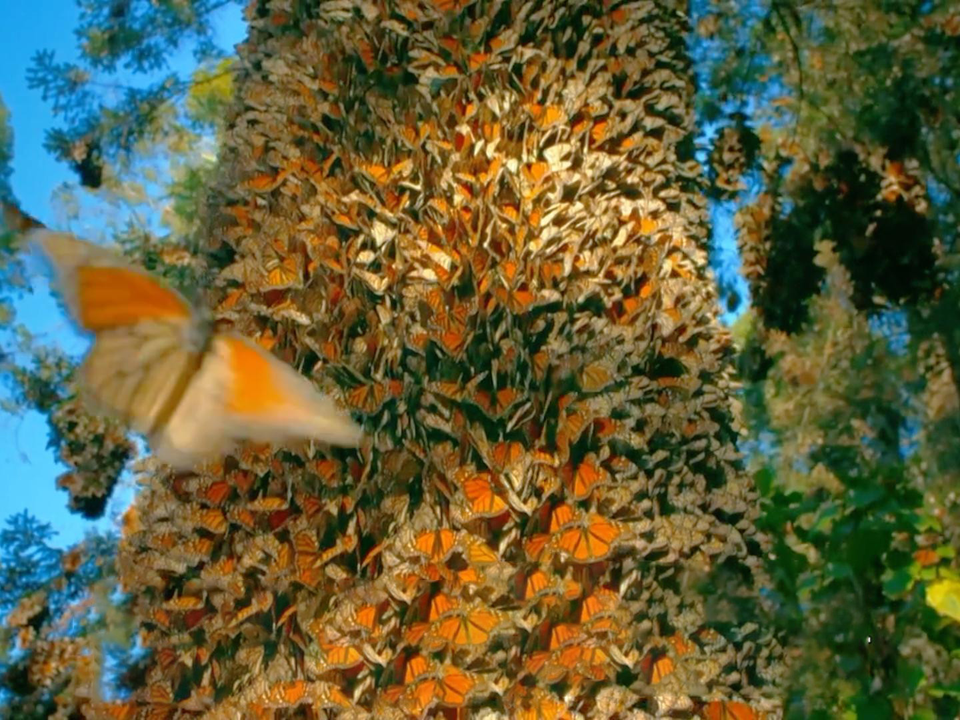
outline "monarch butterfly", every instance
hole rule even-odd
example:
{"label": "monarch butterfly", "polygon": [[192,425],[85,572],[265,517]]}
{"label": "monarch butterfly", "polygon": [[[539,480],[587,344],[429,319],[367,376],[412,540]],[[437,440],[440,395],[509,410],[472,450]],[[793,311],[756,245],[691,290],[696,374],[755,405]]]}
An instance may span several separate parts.
{"label": "monarch butterfly", "polygon": [[420,553],[429,557],[431,561],[440,562],[445,560],[453,548],[457,538],[456,534],[451,530],[446,528],[442,528],[435,531],[430,531],[419,534],[413,541],[413,548]]}
{"label": "monarch butterfly", "polygon": [[85,708],[85,712],[87,716],[96,720],[133,720],[137,715],[139,708],[138,704],[134,702],[96,702],[88,704]]}
{"label": "monarch butterfly", "polygon": [[431,628],[424,641],[424,649],[430,652],[438,652],[448,645],[457,647],[483,645],[487,643],[491,634],[501,621],[501,617],[497,613],[478,603],[473,607],[456,610],[450,615],[439,619]]}
{"label": "monarch butterfly", "polygon": [[324,656],[325,667],[329,668],[346,669],[353,668],[363,663],[364,659],[360,649],[353,645],[341,645],[333,643],[328,643],[320,642],[320,646]]}
{"label": "monarch butterfly", "polygon": [[54,267],[64,299],[78,325],[96,337],[80,371],[85,392],[101,412],[118,417],[133,429],[144,434],[156,458],[178,469],[187,469],[212,456],[226,452],[238,441],[276,442],[296,438],[312,438],[342,446],[358,446],[362,430],[328,398],[318,393],[309,381],[255,343],[238,335],[206,332],[198,314],[182,296],[143,271],[124,263],[117,254],[64,233],[34,228],[28,238],[39,245]]}
{"label": "monarch butterfly", "polygon": [[722,701],[717,700],[709,702],[703,709],[702,716],[708,720],[758,720],[759,716],[750,706],[745,703],[736,701]]}
{"label": "monarch butterfly", "polygon": [[675,671],[675,663],[669,655],[663,654],[654,654],[648,653],[641,662],[641,668],[649,683],[656,684]]}
{"label": "monarch butterfly", "polygon": [[538,687],[529,688],[519,684],[512,687],[505,699],[511,717],[521,720],[545,720],[549,718],[553,720],[571,720],[573,716],[562,701],[548,691]]}
{"label": "monarch butterfly", "polygon": [[477,473],[457,478],[461,485],[461,489],[466,499],[472,516],[477,517],[494,517],[507,511],[507,504],[496,492],[489,473]]}
{"label": "monarch butterfly", "polygon": [[575,526],[562,530],[558,535],[554,536],[559,550],[569,556],[575,563],[592,563],[603,559],[609,554],[615,542],[623,532],[618,524],[595,513],[590,513]]}
{"label": "monarch butterfly", "polygon": [[616,610],[619,600],[618,594],[614,591],[607,588],[598,588],[595,592],[583,600],[580,611],[580,623],[586,623],[610,615]]}

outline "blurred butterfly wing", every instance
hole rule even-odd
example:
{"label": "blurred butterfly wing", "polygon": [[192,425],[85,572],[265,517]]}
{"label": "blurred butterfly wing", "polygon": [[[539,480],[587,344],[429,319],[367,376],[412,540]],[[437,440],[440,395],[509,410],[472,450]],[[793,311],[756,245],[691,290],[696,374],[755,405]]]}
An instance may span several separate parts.
{"label": "blurred butterfly wing", "polygon": [[[85,330],[95,333],[96,338],[81,368],[82,389],[90,405],[102,413],[121,419],[133,429],[150,437],[166,424],[177,408],[202,360],[203,335],[191,306],[179,293],[165,286],[148,273],[130,266],[117,253],[67,234],[43,230],[32,230],[28,238],[40,247],[54,268],[61,293],[75,321]],[[205,421],[216,424],[217,417],[208,415]]]}
{"label": "blurred butterfly wing", "polygon": [[184,330],[194,324],[194,313],[189,303],[177,292],[164,286],[148,273],[129,266],[116,253],[65,233],[57,233],[42,228],[29,232],[30,240],[39,245],[54,267],[61,293],[76,322],[84,329],[95,333],[151,321],[162,321],[183,326]]}
{"label": "blurred butterfly wing", "polygon": [[277,442],[300,438],[312,438],[335,445],[352,447],[359,444],[362,434],[360,427],[330,399],[318,393],[311,383],[287,365],[247,339],[233,335],[215,335],[198,371],[194,375],[166,425],[156,431],[150,438],[151,448],[160,460],[176,467],[189,467],[209,455],[226,452],[237,441]]}
{"label": "blurred butterfly wing", "polygon": [[224,407],[229,378],[218,358],[208,351],[201,356],[199,368],[187,381],[187,385],[164,423],[157,423],[148,437],[150,448],[157,459],[177,469],[187,470],[207,458],[224,454],[230,450],[234,443],[234,435],[225,422]]}
{"label": "blurred butterfly wing", "polygon": [[263,442],[297,438],[311,438],[337,446],[356,447],[360,442],[362,432],[359,426],[329,398],[319,393],[311,383],[292,368],[249,340],[235,335],[219,335],[214,338],[212,352],[224,363],[229,378],[225,410],[237,438],[251,439]]}
{"label": "blurred butterfly wing", "polygon": [[149,435],[169,420],[200,364],[201,354],[184,343],[182,329],[168,323],[141,323],[132,327],[100,332],[81,368],[82,388],[91,405],[101,412],[121,419],[138,432]]}

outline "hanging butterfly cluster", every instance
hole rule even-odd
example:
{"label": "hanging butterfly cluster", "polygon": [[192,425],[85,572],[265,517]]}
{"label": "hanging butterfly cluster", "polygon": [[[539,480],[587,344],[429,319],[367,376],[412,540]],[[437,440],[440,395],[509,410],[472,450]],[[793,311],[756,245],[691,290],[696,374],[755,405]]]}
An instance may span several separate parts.
{"label": "hanging butterfly cluster", "polygon": [[925,183],[921,179],[920,162],[914,158],[903,160],[891,160],[886,151],[872,153],[867,162],[881,178],[881,186],[877,198],[891,204],[901,201],[918,215],[925,215],[928,210],[928,200]]}
{"label": "hanging butterfly cluster", "polygon": [[113,420],[91,413],[85,406],[77,393],[58,402],[49,414],[49,423],[52,430],[52,436],[58,444],[59,458],[72,469],[57,479],[57,486],[69,492],[71,509],[91,518],[100,517],[115,485],[127,462],[136,452],[132,442],[127,438],[123,427]]}
{"label": "hanging butterfly cluster", "polygon": [[745,204],[736,211],[734,222],[737,233],[736,237],[741,260],[741,273],[747,282],[752,297],[761,297],[767,287],[766,268],[770,251],[774,214],[779,209],[773,194],[766,192],[759,194],[753,202]]}
{"label": "hanging butterfly cluster", "polygon": [[[40,588],[23,596],[3,618],[0,630],[0,645],[5,651],[3,667],[4,717],[49,717],[58,720],[81,717],[82,708],[101,696],[101,682],[103,675],[103,605],[98,604],[98,595],[109,582],[111,563],[105,544],[83,542],[60,553],[60,572],[46,578],[36,578]],[[40,576],[53,569],[40,559]],[[122,637],[122,629],[114,627],[110,629],[113,639]]]}
{"label": "hanging butterfly cluster", "polygon": [[921,342],[918,352],[921,361],[917,372],[927,379],[924,400],[927,421],[934,423],[945,421],[952,415],[960,411],[960,396],[951,371],[946,349],[941,339],[934,338]]}
{"label": "hanging butterfly cluster", "polygon": [[748,161],[743,142],[740,129],[734,126],[725,126],[714,140],[709,159],[715,188],[721,197],[734,198],[742,190],[746,189],[746,185],[743,180],[743,176],[748,166]]}
{"label": "hanging butterfly cluster", "polygon": [[[424,717],[536,718],[685,716],[755,719],[774,706],[764,696],[779,678],[777,646],[755,615],[761,541],[753,527],[755,493],[737,464],[726,338],[714,322],[715,302],[704,251],[706,212],[699,169],[690,152],[690,86],[681,2],[345,0],[307,3],[262,0],[250,5],[251,39],[240,48],[239,108],[226,139],[220,213],[213,216],[211,260],[224,262],[214,304],[219,317],[295,364],[310,366],[317,382],[361,417],[370,441],[361,451],[253,447],[165,483],[149,477],[126,526],[122,559],[127,586],[136,593],[145,643],[155,654],[145,690],[126,704],[91,708],[105,714],[223,717]],[[697,589],[706,580],[723,596],[707,600]]]}
{"label": "hanging butterfly cluster", "polygon": [[957,547],[960,541],[960,494],[956,489],[960,483],[960,469],[954,459],[956,447],[954,427],[960,410],[960,395],[943,340],[935,337],[920,343],[918,350],[918,374],[926,379],[926,384],[922,397],[927,427],[922,441],[931,457],[938,458],[938,462],[927,470],[928,476],[934,480],[928,483],[929,491],[939,502],[932,511],[941,524],[943,531],[942,535],[927,534],[921,541],[934,536],[950,547]]}

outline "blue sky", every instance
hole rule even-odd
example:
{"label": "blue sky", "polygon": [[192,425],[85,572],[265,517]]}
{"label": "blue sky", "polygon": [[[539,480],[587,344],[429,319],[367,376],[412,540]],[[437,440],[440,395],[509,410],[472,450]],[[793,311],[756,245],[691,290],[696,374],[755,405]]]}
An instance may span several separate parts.
{"label": "blue sky", "polygon": [[[55,123],[38,91],[27,88],[26,73],[36,50],[53,49],[58,60],[67,61],[77,59],[75,29],[79,15],[74,0],[41,0],[37,2],[11,2],[4,10],[4,23],[0,23],[0,46],[5,49],[0,81],[0,95],[9,111],[14,134],[13,191],[24,210],[54,228],[64,228],[63,218],[52,201],[53,192],[62,183],[75,183],[74,173],[43,150],[44,132]],[[94,524],[68,512],[66,493],[56,489],[54,480],[64,469],[46,447],[47,429],[45,418],[34,412],[18,418],[0,412],[0,521],[25,509],[59,531],[55,544],[64,547],[80,540],[90,527],[109,528],[116,522],[113,517],[127,505],[133,492],[128,483],[109,506],[107,517]],[[43,277],[35,277],[34,292],[17,303],[17,317],[42,340],[59,343],[71,353],[81,353],[88,343],[73,330],[53,299]],[[218,44],[227,49],[242,40],[244,29],[239,6],[231,5],[217,16]],[[191,54],[184,50],[171,58],[170,68],[184,74],[194,66]],[[83,227],[96,227],[96,217],[81,217],[79,224],[69,229],[81,232]]]}

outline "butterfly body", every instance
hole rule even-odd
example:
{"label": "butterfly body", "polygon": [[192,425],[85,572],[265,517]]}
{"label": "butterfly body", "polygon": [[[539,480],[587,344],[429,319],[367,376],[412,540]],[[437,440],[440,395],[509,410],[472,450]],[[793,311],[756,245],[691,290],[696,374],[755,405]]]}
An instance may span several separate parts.
{"label": "butterfly body", "polygon": [[362,430],[332,400],[318,393],[308,380],[249,339],[231,333],[211,333],[203,318],[183,297],[142,270],[127,265],[113,252],[63,233],[34,229],[30,234],[54,266],[64,300],[78,324],[96,337],[80,371],[81,385],[94,409],[119,419],[146,437],[155,457],[181,470],[228,451],[237,441],[277,442],[297,438],[311,438],[341,446],[357,446]]}

